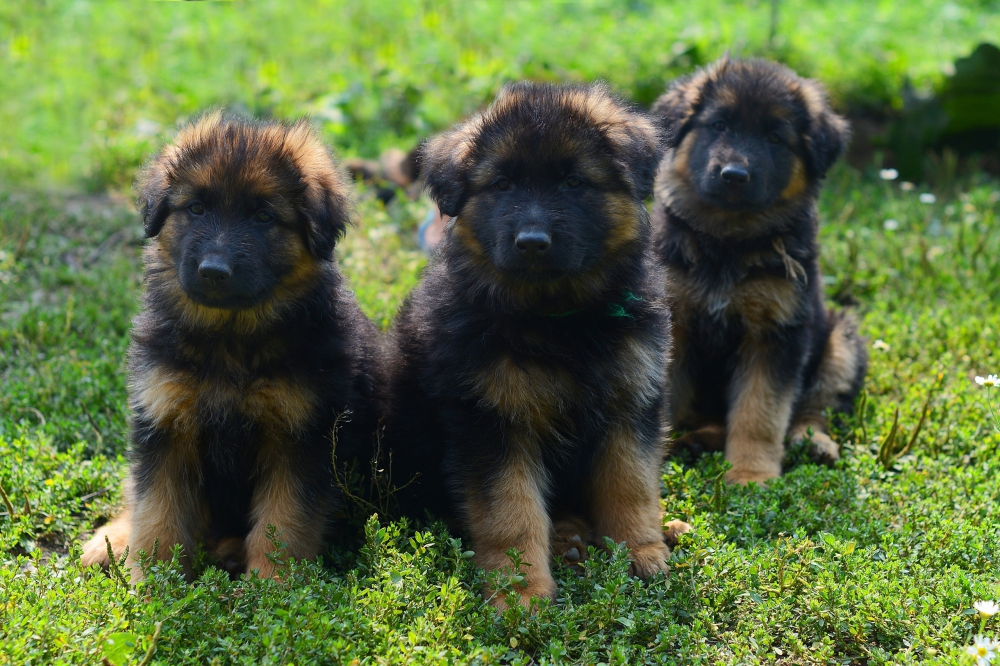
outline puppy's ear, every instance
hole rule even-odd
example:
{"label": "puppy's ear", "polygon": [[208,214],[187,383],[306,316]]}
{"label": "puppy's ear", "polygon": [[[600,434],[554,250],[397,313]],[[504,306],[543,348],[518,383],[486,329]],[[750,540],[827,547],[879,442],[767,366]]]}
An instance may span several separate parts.
{"label": "puppy's ear", "polygon": [[804,133],[803,137],[808,168],[814,177],[822,178],[844,151],[850,139],[850,124],[830,108],[825,91],[819,83],[811,80],[804,80],[798,89],[808,112],[808,126]]}
{"label": "puppy's ear", "polygon": [[163,164],[165,157],[161,154],[151,162],[140,174],[134,187],[138,191],[137,208],[143,221],[145,238],[153,238],[159,234],[170,212],[168,199],[169,177],[167,170]]}
{"label": "puppy's ear", "polygon": [[466,159],[472,145],[467,124],[425,141],[418,147],[416,157],[417,170],[427,189],[443,215],[456,218],[465,204],[468,189]]}
{"label": "puppy's ear", "polygon": [[650,117],[636,113],[631,122],[626,126],[624,134],[625,138],[617,148],[628,174],[631,186],[636,198],[644,200],[652,196],[655,176],[665,148],[669,143],[669,135],[661,128]]}
{"label": "puppy's ear", "polygon": [[703,100],[706,87],[719,78],[730,64],[728,50],[723,57],[707,67],[674,81],[667,90],[652,106],[651,113],[655,117],[665,133],[674,142],[679,142],[687,131]]}
{"label": "puppy's ear", "polygon": [[318,259],[326,261],[332,260],[334,248],[339,240],[344,235],[352,217],[352,205],[343,180],[337,172],[333,170],[331,165],[330,173],[314,174],[307,187],[303,209],[307,224],[306,228],[307,242],[310,253]]}

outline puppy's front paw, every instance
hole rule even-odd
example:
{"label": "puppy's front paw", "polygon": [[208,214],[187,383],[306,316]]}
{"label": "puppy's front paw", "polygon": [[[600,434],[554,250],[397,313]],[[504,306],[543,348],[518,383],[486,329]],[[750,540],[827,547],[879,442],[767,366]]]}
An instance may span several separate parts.
{"label": "puppy's front paw", "polygon": [[821,432],[816,432],[812,434],[812,445],[809,452],[812,460],[817,463],[827,465],[831,465],[835,462],[840,459],[839,445],[826,434]]}
{"label": "puppy's front paw", "polygon": [[120,559],[127,545],[130,532],[130,525],[125,524],[121,521],[113,521],[97,530],[91,539],[84,544],[80,562],[84,568],[96,563],[106,570],[110,564],[107,548],[107,541],[110,541],[114,556]]}
{"label": "puppy's front paw", "polygon": [[680,520],[671,520],[664,526],[663,533],[664,541],[669,548],[672,549],[677,546],[680,535],[690,532],[694,529],[690,524]]}
{"label": "puppy's front paw", "polygon": [[630,574],[642,579],[647,579],[659,572],[668,570],[667,561],[670,556],[670,549],[663,541],[635,546],[631,548],[630,556],[631,562],[629,569]]}
{"label": "puppy's front paw", "polygon": [[763,486],[767,481],[780,476],[780,470],[776,471],[767,470],[763,471],[754,469],[738,468],[734,467],[726,473],[726,482],[733,485],[741,485],[745,486],[751,482],[755,482]]}
{"label": "puppy's front paw", "polygon": [[[547,599],[554,602],[557,596],[557,586],[555,580],[549,575],[538,575],[532,576],[528,573],[524,585],[514,585],[514,590],[519,596],[519,603],[526,608],[529,608],[532,597],[537,597],[541,599]],[[488,585],[483,591],[483,596],[489,600],[490,604],[500,612],[505,611],[509,606],[511,600],[502,593],[494,593]]]}

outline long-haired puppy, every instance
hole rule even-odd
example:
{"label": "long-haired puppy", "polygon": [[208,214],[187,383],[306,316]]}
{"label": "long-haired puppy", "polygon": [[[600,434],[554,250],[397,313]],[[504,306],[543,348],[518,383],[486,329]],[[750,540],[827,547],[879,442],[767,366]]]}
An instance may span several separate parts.
{"label": "long-haired puppy", "polygon": [[837,445],[828,435],[827,410],[848,412],[865,376],[867,357],[852,316],[826,310],[818,259],[816,202],[825,173],[842,152],[849,137],[847,122],[832,111],[821,86],[778,64],[761,60],[724,59],[675,82],[652,108],[674,135],[676,145],[665,154],[657,177],[653,218],[656,248],[670,276],[668,290],[674,321],[674,353],[670,383],[674,425],[692,431],[678,442],[695,448],[722,449],[732,466],[727,479],[734,483],[761,482],[781,474],[786,438],[799,441],[810,436],[817,456],[832,461],[839,457]]}
{"label": "long-haired puppy", "polygon": [[[305,121],[289,125],[231,118],[216,111],[187,126],[148,166],[140,177],[138,202],[149,243],[144,250],[145,290],[141,311],[135,320],[129,357],[129,395],[132,414],[127,509],[85,544],[82,562],[107,564],[106,536],[117,556],[128,546],[133,557],[143,550],[168,559],[175,544],[183,545],[185,568],[196,542],[213,547],[231,570],[273,575],[275,541],[286,544],[284,555],[300,559],[317,557],[338,499],[331,438],[337,421],[338,457],[346,458],[368,446],[375,416],[375,330],[346,289],[333,259],[334,247],[349,221],[351,209],[347,185],[324,147]],[[133,559],[133,580],[142,575]]]}
{"label": "long-haired puppy", "polygon": [[[517,549],[528,566],[521,598],[555,598],[556,586],[550,571],[550,532],[554,518],[583,515],[595,534],[629,545],[634,573],[645,578],[665,568],[669,553],[662,534],[659,481],[664,439],[664,385],[668,354],[669,319],[663,299],[664,277],[650,245],[651,228],[644,201],[650,194],[661,149],[656,125],[612,96],[603,85],[571,86],[519,83],[505,86],[487,110],[425,144],[421,157],[421,174],[443,214],[452,218],[443,242],[419,286],[402,307],[394,331],[396,345],[385,446],[393,455],[394,478],[413,480],[404,491],[404,510],[428,508],[457,515],[481,566],[489,572],[509,566],[508,550]],[[492,603],[503,608],[509,601],[496,595]]]}

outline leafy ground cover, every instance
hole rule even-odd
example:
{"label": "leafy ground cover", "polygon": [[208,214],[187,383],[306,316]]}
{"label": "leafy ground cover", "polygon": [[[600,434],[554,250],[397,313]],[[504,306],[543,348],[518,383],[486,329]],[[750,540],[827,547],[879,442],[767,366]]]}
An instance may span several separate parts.
{"label": "leafy ground cover", "polygon": [[[972,379],[998,369],[1000,273],[1000,186],[993,181],[965,182],[923,204],[918,193],[842,167],[833,174],[822,202],[825,281],[831,298],[856,303],[872,347],[872,366],[858,415],[837,432],[846,458],[832,469],[807,463],[802,452],[792,451],[787,475],[763,488],[729,488],[720,482],[726,464],[719,457],[667,461],[662,474],[668,517],[690,520],[697,532],[682,539],[669,574],[645,584],[627,577],[624,552],[597,553],[581,575],[560,570],[560,600],[531,617],[516,609],[497,616],[476,593],[482,580],[460,542],[439,526],[381,525],[374,519],[354,541],[329,549],[321,563],[295,564],[283,582],[229,579],[207,564],[197,582],[186,585],[172,565],[153,566],[148,581],[133,592],[106,574],[78,567],[79,539],[115,508],[125,445],[123,354],[139,291],[138,220],[124,203],[104,197],[58,196],[6,192],[0,198],[0,272],[5,296],[0,315],[0,483],[12,504],[0,517],[0,663],[138,663],[155,642],[154,663],[435,663],[701,663],[776,661],[794,663],[964,662],[963,648],[981,628],[971,603],[1000,596],[997,557],[1000,547],[1000,436],[989,423],[984,391]],[[382,205],[370,193],[360,196],[360,220],[341,248],[340,259],[368,314],[384,323],[417,277],[424,260],[413,248],[412,231],[424,203]],[[897,436],[887,443],[897,409]]]}
{"label": "leafy ground cover", "polygon": [[[812,465],[801,450],[790,452],[787,475],[763,488],[727,488],[722,458],[669,459],[662,470],[666,513],[696,526],[674,553],[671,573],[644,584],[628,577],[624,551],[596,552],[582,573],[559,569],[560,599],[530,615],[516,608],[498,616],[478,595],[482,579],[461,542],[439,525],[384,524],[372,519],[316,562],[293,564],[282,582],[230,579],[202,559],[196,583],[184,583],[175,565],[155,565],[137,590],[77,563],[80,539],[115,510],[126,442],[124,353],[141,286],[140,223],[120,189],[162,134],[205,105],[229,101],[254,112],[288,116],[310,111],[343,153],[372,154],[389,145],[406,145],[486,101],[504,77],[609,78],[637,100],[648,101],[671,76],[732,46],[738,53],[774,53],[828,82],[840,100],[895,94],[904,76],[930,86],[950,59],[1000,31],[995,3],[780,2],[777,38],[769,44],[769,4],[720,3],[430,4],[376,2],[312,3],[287,12],[278,2],[145,4],[132,10],[93,2],[7,3],[0,11],[0,429],[0,663],[275,663],[971,663],[963,650],[977,633],[1000,635],[996,617],[983,623],[971,608],[975,600],[1000,598],[1000,434],[990,424],[985,391],[972,380],[1000,370],[1000,183],[977,177],[941,180],[932,192],[843,167],[835,168],[821,201],[824,280],[830,300],[857,308],[873,359],[858,413],[837,431],[845,459],[832,468]],[[382,203],[362,191],[358,219],[337,254],[366,312],[384,326],[425,265],[411,238],[427,201]]]}

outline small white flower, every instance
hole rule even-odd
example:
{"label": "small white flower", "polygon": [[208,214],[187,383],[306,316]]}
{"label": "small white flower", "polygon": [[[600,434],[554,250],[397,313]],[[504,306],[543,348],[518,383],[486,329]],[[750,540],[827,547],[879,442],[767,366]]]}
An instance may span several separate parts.
{"label": "small white flower", "polygon": [[900,189],[904,191],[911,191],[915,189],[915,185],[911,182],[907,181],[902,181],[900,184]]}
{"label": "small white flower", "polygon": [[884,340],[880,339],[876,339],[873,344],[873,348],[877,350],[886,351],[890,350],[890,346]]}
{"label": "small white flower", "polygon": [[981,386],[990,387],[995,387],[1000,385],[1000,377],[991,374],[986,377],[976,376],[974,381]]}
{"label": "small white flower", "polygon": [[896,169],[889,168],[880,170],[879,174],[882,179],[891,181],[896,179],[900,175]]}
{"label": "small white flower", "polygon": [[967,654],[975,659],[977,666],[988,666],[996,656],[997,650],[1000,645],[995,641],[981,635],[977,635],[974,639],[974,644],[965,648]]}
{"label": "small white flower", "polygon": [[973,604],[973,608],[977,611],[982,618],[987,618],[997,614],[1000,610],[1000,608],[994,600],[984,600],[982,601],[978,601]]}
{"label": "small white flower", "polygon": [[884,221],[883,226],[885,230],[892,231],[899,229],[899,222],[894,219],[888,219]]}
{"label": "small white flower", "polygon": [[936,196],[932,193],[921,193],[919,196],[919,201],[924,204],[928,204],[928,205],[936,203]]}

